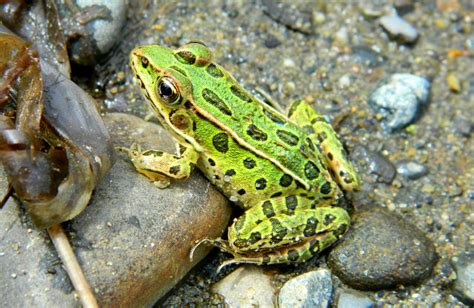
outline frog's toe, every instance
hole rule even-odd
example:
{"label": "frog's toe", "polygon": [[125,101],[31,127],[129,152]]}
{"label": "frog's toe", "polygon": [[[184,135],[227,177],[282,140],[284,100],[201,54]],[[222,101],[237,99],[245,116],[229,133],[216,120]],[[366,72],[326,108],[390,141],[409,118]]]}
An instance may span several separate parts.
{"label": "frog's toe", "polygon": [[233,253],[229,246],[228,242],[222,239],[210,239],[206,238],[196,242],[196,243],[190,252],[190,260],[192,260],[196,249],[203,244],[207,245],[208,246],[213,246],[219,248],[221,251],[233,254]]}
{"label": "frog's toe", "polygon": [[229,265],[236,264],[240,264],[244,263],[249,264],[255,264],[259,265],[264,264],[261,259],[257,258],[246,258],[242,257],[242,258],[237,257],[237,258],[230,259],[223,262],[217,269],[217,273],[218,273],[225,267]]}

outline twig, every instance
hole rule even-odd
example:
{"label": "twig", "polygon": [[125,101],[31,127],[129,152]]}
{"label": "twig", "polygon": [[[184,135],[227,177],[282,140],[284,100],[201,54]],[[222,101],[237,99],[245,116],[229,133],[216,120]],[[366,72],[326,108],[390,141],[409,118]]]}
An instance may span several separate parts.
{"label": "twig", "polygon": [[65,233],[60,224],[58,224],[48,228],[48,232],[59,255],[64,265],[72,283],[75,289],[78,294],[83,306],[88,308],[99,307],[95,297],[84,275]]}
{"label": "twig", "polygon": [[0,208],[1,210],[6,203],[10,197],[13,193],[13,188],[11,184],[9,184],[8,187],[7,191],[4,195],[2,199],[0,201]]}

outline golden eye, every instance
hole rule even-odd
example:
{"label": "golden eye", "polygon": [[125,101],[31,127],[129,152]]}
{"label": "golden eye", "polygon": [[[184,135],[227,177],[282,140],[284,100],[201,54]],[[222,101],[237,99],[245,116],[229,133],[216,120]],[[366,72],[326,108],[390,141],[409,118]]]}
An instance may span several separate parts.
{"label": "golden eye", "polygon": [[175,84],[174,80],[168,77],[161,77],[157,84],[157,94],[161,100],[165,103],[170,106],[176,106],[180,104],[181,100],[181,96],[176,85]]}

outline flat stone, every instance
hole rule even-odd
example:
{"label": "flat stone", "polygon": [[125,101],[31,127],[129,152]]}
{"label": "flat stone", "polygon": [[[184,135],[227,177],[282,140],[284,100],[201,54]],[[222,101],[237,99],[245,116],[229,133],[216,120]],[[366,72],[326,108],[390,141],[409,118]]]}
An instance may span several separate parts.
{"label": "flat stone", "polygon": [[456,272],[457,277],[452,287],[454,295],[467,305],[474,305],[474,253],[470,252],[465,252],[457,256],[452,259],[452,263]]}
{"label": "flat stone", "polygon": [[401,285],[407,286],[418,283],[431,273],[436,260],[436,256],[433,244],[421,231],[404,218],[383,208],[372,206],[363,206],[356,211],[351,228],[342,242],[331,251],[328,260],[328,264],[334,273],[344,282],[353,288],[364,290],[374,290],[391,288]]}
{"label": "flat stone", "polygon": [[274,293],[275,291],[271,283],[271,278],[263,272],[263,268],[252,265],[242,265],[213,286],[212,288],[213,292],[220,294],[225,298],[225,303],[230,307],[274,307]]}
{"label": "flat stone", "polygon": [[336,308],[369,308],[374,306],[374,302],[364,294],[360,292],[353,290],[342,290],[337,298],[336,303]]}
{"label": "flat stone", "polygon": [[385,156],[381,153],[369,150],[367,147],[361,145],[357,145],[351,155],[352,158],[357,161],[363,161],[363,163],[367,165],[369,172],[376,175],[378,181],[383,183],[390,184],[394,179],[396,175],[396,169],[392,162]]}
{"label": "flat stone", "polygon": [[278,299],[279,307],[303,307],[307,308],[314,307],[328,307],[331,299],[333,288],[331,277],[331,273],[327,270],[322,269],[315,271],[311,271],[291,279],[284,284],[280,291]]}
{"label": "flat stone", "polygon": [[422,164],[412,161],[402,161],[397,164],[397,172],[404,177],[411,180],[415,180],[420,178],[424,176],[428,173],[428,170],[426,166]]}
{"label": "flat stone", "polygon": [[412,43],[416,41],[418,37],[418,33],[416,29],[412,25],[396,14],[391,14],[383,16],[379,19],[380,24],[390,35],[392,37],[403,43]]}
{"label": "flat stone", "polygon": [[[71,222],[65,224],[78,259],[90,284],[94,291],[101,306],[135,306],[152,305],[165,294],[197,263],[205,256],[210,248],[202,247],[198,248],[191,262],[188,253],[198,239],[220,237],[228,224],[231,210],[225,198],[197,171],[187,181],[172,182],[170,188],[159,190],[145,177],[137,173],[129,161],[121,157],[97,187],[89,206]],[[2,235],[0,242],[0,277],[2,281],[0,297],[11,306],[36,306],[63,307],[78,304],[66,274],[62,269],[45,231],[35,229],[27,217],[12,201],[0,213],[0,228]],[[132,140],[141,144],[154,144],[161,149],[167,142],[168,148],[174,148],[170,137],[159,126],[125,114],[108,114],[104,120],[116,144],[129,145]]]}

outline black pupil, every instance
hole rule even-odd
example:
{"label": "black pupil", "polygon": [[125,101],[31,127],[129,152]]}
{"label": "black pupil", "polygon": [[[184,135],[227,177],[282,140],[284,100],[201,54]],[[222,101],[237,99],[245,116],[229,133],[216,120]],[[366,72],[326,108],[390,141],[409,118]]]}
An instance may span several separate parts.
{"label": "black pupil", "polygon": [[168,83],[164,82],[160,84],[160,92],[162,96],[166,98],[171,96],[173,93],[172,89],[169,85]]}

